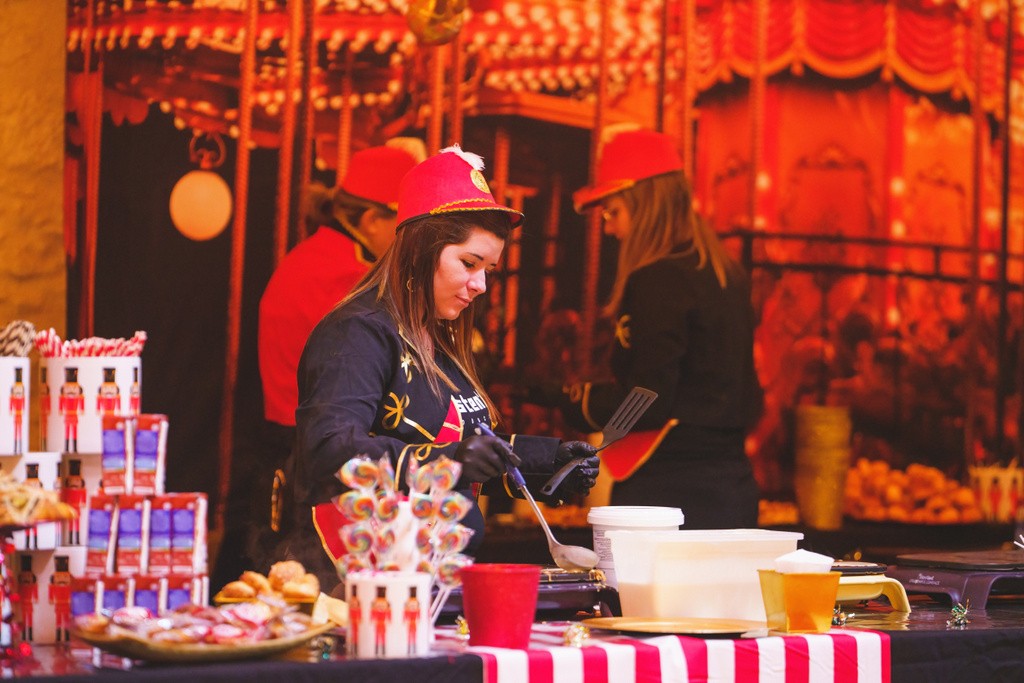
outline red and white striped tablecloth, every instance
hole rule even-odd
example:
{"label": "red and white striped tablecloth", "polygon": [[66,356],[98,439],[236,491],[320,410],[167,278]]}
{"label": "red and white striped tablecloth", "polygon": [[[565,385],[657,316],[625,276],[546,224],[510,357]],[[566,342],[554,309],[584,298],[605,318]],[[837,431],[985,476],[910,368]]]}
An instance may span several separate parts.
{"label": "red and white striped tablecloth", "polygon": [[[890,683],[889,638],[884,632],[834,629],[826,634],[779,636],[744,639],[709,639],[672,635],[638,638],[592,634],[583,648],[563,646],[563,636],[568,623],[535,624],[528,651],[474,646],[466,648],[466,652],[480,656],[484,663],[484,683],[679,683],[704,682],[727,683]],[[439,640],[447,635],[438,633]]]}

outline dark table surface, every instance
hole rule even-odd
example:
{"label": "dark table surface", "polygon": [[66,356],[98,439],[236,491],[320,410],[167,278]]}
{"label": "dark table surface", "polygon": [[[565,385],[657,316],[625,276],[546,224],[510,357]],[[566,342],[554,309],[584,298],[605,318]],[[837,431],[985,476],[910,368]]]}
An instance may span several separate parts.
{"label": "dark table surface", "polygon": [[[912,613],[895,613],[882,601],[847,607],[847,627],[885,631],[890,635],[892,681],[947,681],[962,683],[989,681],[1024,681],[1024,595],[995,595],[986,606],[969,608],[967,624],[960,628],[946,624],[952,619],[950,602],[931,596],[911,594]],[[145,681],[177,683],[265,681],[269,683],[297,682],[370,683],[409,680],[444,683],[482,682],[482,661],[473,655],[450,654],[407,660],[348,660],[334,654],[324,659],[313,653],[282,660],[211,664],[168,665],[135,665],[107,656],[96,666],[85,649],[76,654],[62,647],[36,646],[33,657],[11,666],[0,666],[0,676],[33,676],[34,680],[87,681]],[[804,532],[805,538],[800,547],[842,558],[892,563],[899,554],[940,550],[990,549],[1004,546],[1014,537],[1012,525],[927,526],[847,522],[840,530],[824,531],[798,527],[776,527],[781,530]],[[504,527],[489,530],[476,561],[551,564],[546,542],[539,527]],[[556,528],[555,533],[561,542],[593,547],[590,527]]]}
{"label": "dark table surface", "polygon": [[[912,613],[892,612],[882,601],[847,607],[846,627],[885,631],[890,637],[891,681],[944,681],[969,683],[1024,680],[1024,596],[1001,596],[992,600],[985,609],[968,609],[967,624],[959,628],[952,624],[951,606],[923,596],[911,596]],[[313,683],[321,681],[335,683],[386,683],[403,680],[432,683],[480,683],[483,679],[482,660],[472,655],[454,653],[415,659],[374,660],[349,660],[333,655],[323,660],[316,651],[291,655],[285,660],[254,661],[233,663],[173,665],[137,665],[127,670],[125,661],[107,656],[95,667],[86,650],[74,654],[61,647],[36,646],[33,657],[0,672],[6,677],[34,676],[34,680],[87,681],[91,683],[131,681],[178,683],[220,682]]]}

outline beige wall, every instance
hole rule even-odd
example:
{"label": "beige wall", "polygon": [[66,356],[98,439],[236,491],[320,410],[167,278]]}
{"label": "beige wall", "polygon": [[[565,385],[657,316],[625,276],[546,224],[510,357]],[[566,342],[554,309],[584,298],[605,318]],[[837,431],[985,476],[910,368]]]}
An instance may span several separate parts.
{"label": "beige wall", "polygon": [[14,318],[25,318],[40,327],[54,327],[64,333],[66,275],[63,242],[63,178],[66,2],[62,0],[0,0],[0,173],[0,325]]}
{"label": "beige wall", "polygon": [[[63,190],[66,0],[0,0],[0,329],[12,319],[26,319],[40,328],[54,327],[64,337],[66,316],[66,275],[63,239]],[[38,378],[38,362],[33,353],[33,375]],[[38,445],[35,423],[30,448]]]}

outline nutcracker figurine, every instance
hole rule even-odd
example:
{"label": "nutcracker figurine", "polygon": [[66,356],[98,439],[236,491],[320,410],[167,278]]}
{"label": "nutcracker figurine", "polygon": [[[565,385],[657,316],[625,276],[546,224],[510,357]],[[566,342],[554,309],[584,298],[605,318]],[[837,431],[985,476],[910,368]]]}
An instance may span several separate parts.
{"label": "nutcracker figurine", "polygon": [[64,502],[74,508],[79,514],[66,522],[67,530],[66,538],[69,545],[80,545],[80,520],[84,512],[87,500],[87,494],[84,480],[81,475],[81,459],[69,459],[68,464],[68,474],[64,479],[61,488],[61,497]]}
{"label": "nutcracker figurine", "polygon": [[59,409],[64,421],[64,452],[77,452],[77,434],[79,418],[84,411],[85,400],[82,389],[77,379],[78,369],[73,367],[66,367],[65,372],[65,380],[60,390]]}
{"label": "nutcracker figurine", "polygon": [[386,587],[380,585],[377,589],[377,595],[371,605],[370,616],[374,629],[374,653],[381,656],[386,655],[386,639],[387,629],[392,617],[391,611],[391,607],[386,597]]}
{"label": "nutcracker figurine", "polygon": [[51,412],[51,399],[49,387],[47,381],[47,368],[45,365],[40,367],[40,434],[42,450],[46,451],[48,446],[47,441],[48,418]]}
{"label": "nutcracker figurine", "polygon": [[354,589],[348,603],[348,608],[350,626],[349,630],[350,638],[347,645],[349,655],[356,655],[358,652],[359,632],[362,619],[362,610],[360,601]]}
{"label": "nutcracker figurine", "polygon": [[[26,478],[24,484],[27,486],[39,489],[43,488],[42,483],[39,481],[38,474],[39,463],[28,463],[26,466]],[[25,532],[25,549],[31,548],[38,549],[38,539],[36,526],[28,526]]]}
{"label": "nutcracker figurine", "polygon": [[129,415],[138,415],[141,411],[141,392],[139,378],[139,368],[132,368],[133,374],[133,379],[129,391]]}
{"label": "nutcracker figurine", "polygon": [[120,412],[120,405],[121,401],[119,389],[116,383],[116,369],[111,367],[106,367],[102,369],[103,375],[103,381],[100,385],[97,391],[96,404],[96,410],[100,417],[118,415]]}
{"label": "nutcracker figurine", "polygon": [[10,390],[9,409],[13,419],[13,431],[14,437],[12,454],[20,454],[23,452],[23,433],[22,425],[24,414],[26,408],[25,401],[25,389],[22,377],[22,368],[14,368],[15,373],[14,382]]}
{"label": "nutcracker figurine", "polygon": [[24,554],[19,557],[21,566],[18,578],[18,592],[20,605],[22,640],[28,642],[34,641],[33,630],[33,616],[34,606],[38,600],[38,590],[37,577],[33,571],[31,555]]}
{"label": "nutcracker figurine", "polygon": [[71,575],[69,571],[69,558],[65,555],[56,555],[54,559],[55,565],[54,572],[51,576],[48,591],[48,603],[54,606],[55,642],[66,642],[70,641],[69,630],[71,619]]}
{"label": "nutcracker figurine", "polygon": [[403,613],[403,617],[405,622],[407,635],[407,654],[412,655],[417,654],[417,633],[420,614],[420,603],[417,597],[417,588],[414,586],[410,586],[410,595],[404,606]]}

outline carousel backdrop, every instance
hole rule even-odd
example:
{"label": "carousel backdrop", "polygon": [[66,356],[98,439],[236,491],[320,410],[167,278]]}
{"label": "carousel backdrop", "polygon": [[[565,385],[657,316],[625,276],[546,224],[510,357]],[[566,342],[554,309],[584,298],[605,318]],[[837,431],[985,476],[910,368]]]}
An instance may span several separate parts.
{"label": "carousel backdrop", "polygon": [[606,338],[597,312],[614,270],[614,244],[604,242],[597,219],[574,216],[568,194],[586,182],[602,132],[633,123],[676,134],[703,211],[753,272],[758,314],[758,363],[769,406],[748,447],[767,494],[789,496],[798,405],[845,406],[853,417],[854,453],[893,464],[926,463],[959,478],[969,463],[1008,461],[1019,454],[1022,245],[1021,167],[1021,10],[1013,0],[531,0],[68,0],[66,246],[69,263],[69,337],[148,329],[146,403],[171,415],[169,489],[210,491],[220,526],[232,477],[243,476],[261,411],[255,340],[257,302],[275,264],[307,231],[308,183],[335,183],[353,151],[397,135],[422,136],[431,152],[456,141],[486,157],[493,189],[528,215],[490,294],[483,330],[488,378],[516,428],[558,430],[557,417],[519,401],[513,377],[576,377],[598,366]]}

